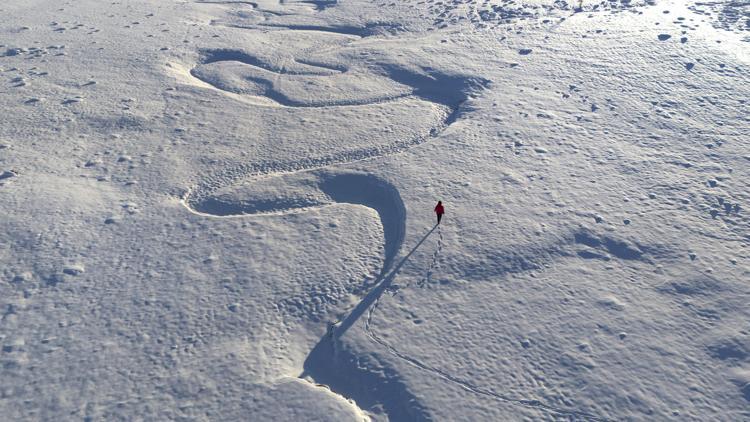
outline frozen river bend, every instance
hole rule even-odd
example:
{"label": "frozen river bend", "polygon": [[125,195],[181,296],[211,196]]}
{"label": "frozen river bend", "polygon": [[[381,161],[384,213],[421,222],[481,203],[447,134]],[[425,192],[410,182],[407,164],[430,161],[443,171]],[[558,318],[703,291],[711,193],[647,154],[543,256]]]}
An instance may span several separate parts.
{"label": "frozen river bend", "polygon": [[[359,1],[93,1],[9,0],[0,5],[0,210],[0,416],[5,420],[642,420],[750,420],[750,73],[750,6],[742,2],[488,0],[373,2]],[[436,228],[431,210],[438,199],[448,208],[443,224]]]}

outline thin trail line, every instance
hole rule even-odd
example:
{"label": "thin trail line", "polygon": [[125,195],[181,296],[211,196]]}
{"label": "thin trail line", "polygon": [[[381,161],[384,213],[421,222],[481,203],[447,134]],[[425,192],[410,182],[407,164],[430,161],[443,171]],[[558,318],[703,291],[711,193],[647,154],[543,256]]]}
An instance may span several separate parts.
{"label": "thin trail line", "polygon": [[[508,396],[488,389],[473,385],[438,368],[429,365],[400,351],[376,334],[372,327],[372,321],[383,296],[379,296],[369,309],[364,329],[370,339],[387,349],[389,353],[417,368],[430,373],[446,381],[457,385],[466,390],[476,394],[490,397],[508,403],[519,405],[537,410],[541,410],[560,415],[586,419],[593,421],[609,421],[608,419],[583,411],[569,410],[547,405],[536,399],[525,399]],[[427,273],[417,284],[423,286],[431,275],[443,247],[443,239],[442,232],[438,224],[438,231],[439,237],[438,244],[431,263],[428,268]],[[411,285],[411,282],[396,291],[391,295],[394,296]]]}
{"label": "thin trail line", "polygon": [[[433,271],[435,267],[438,263],[438,259],[442,250],[443,246],[443,237],[440,225],[438,223],[437,227],[438,235],[438,242],[437,247],[435,251],[432,256],[432,261],[425,273],[425,276],[416,283],[420,287],[424,287],[431,277]],[[396,285],[389,288],[390,293],[391,291],[391,296],[397,296],[401,291],[409,288],[413,283],[411,280],[407,284],[402,287]]]}
{"label": "thin trail line", "polygon": [[439,258],[443,248],[443,237],[442,230],[438,224],[438,242],[436,250],[433,254],[432,261],[429,266],[424,277],[416,284],[420,287],[425,287],[430,280],[435,268],[439,262]]}

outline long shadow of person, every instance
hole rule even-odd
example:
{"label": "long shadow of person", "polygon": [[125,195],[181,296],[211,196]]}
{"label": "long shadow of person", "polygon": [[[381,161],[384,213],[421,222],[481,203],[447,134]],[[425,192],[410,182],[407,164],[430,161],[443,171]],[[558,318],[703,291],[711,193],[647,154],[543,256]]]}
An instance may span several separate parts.
{"label": "long shadow of person", "polygon": [[436,229],[439,226],[436,224],[394,268],[391,272],[386,275],[381,276],[381,279],[377,281],[375,286],[360,302],[338,326],[328,336],[337,339],[344,335],[346,332],[384,292],[392,283],[399,271],[412,255]]}
{"label": "long shadow of person", "polygon": [[339,340],[383,294],[390,286],[402,267],[408,262],[411,257],[438,227],[437,223],[390,272],[384,272],[376,282],[375,286],[357,305],[337,327],[329,327],[328,333],[319,340],[304,362],[304,370],[300,378],[310,377],[317,382],[328,385],[333,391],[346,392],[346,397],[356,401],[361,406],[370,407],[381,404],[391,420],[408,420],[421,419],[415,415],[421,414],[422,410],[413,408],[418,401],[407,389],[405,385],[397,381],[391,381],[384,385],[383,374],[379,375],[360,370],[353,379],[352,369],[359,370],[358,358],[355,353],[345,349]]}

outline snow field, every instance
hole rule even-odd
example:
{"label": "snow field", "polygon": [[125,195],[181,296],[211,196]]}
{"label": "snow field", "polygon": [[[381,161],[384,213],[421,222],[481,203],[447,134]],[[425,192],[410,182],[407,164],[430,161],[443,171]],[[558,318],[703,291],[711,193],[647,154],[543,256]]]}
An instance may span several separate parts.
{"label": "snow field", "polygon": [[[0,5],[0,102],[7,113],[0,130],[0,234],[0,415],[10,420],[44,419],[515,420],[747,420],[750,345],[748,318],[748,69],[745,10],[735,2],[708,4],[672,2],[581,2],[514,1],[369,3],[308,1],[72,3],[37,0]],[[436,229],[431,209],[440,198],[449,209],[443,224]]]}

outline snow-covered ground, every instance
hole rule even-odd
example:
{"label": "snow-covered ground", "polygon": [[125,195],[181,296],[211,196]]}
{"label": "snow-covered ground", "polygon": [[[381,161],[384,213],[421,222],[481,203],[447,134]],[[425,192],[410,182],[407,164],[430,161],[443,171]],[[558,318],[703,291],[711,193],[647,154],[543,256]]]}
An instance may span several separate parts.
{"label": "snow-covered ground", "polygon": [[[352,0],[208,1],[186,0],[4,0],[0,5],[0,414],[1,420],[657,420],[750,421],[750,6],[742,1],[405,0],[394,2]],[[436,227],[432,210],[438,199],[448,208],[443,223]]]}

